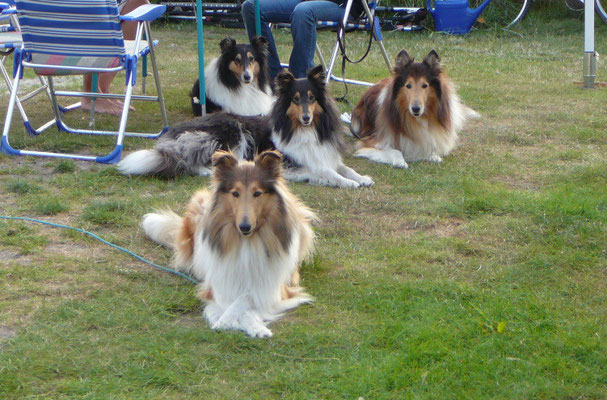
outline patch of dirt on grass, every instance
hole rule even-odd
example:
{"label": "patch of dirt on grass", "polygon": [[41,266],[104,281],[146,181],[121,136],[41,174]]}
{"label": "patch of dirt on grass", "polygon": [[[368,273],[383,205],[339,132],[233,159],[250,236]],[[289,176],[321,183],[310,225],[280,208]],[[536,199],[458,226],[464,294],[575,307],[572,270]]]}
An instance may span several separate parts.
{"label": "patch of dirt on grass", "polygon": [[441,221],[435,224],[433,224],[426,231],[436,235],[440,237],[452,237],[461,236],[465,235],[461,231],[460,226],[465,225],[465,221],[461,219],[454,219],[456,218],[445,221]]}
{"label": "patch of dirt on grass", "polygon": [[76,242],[64,243],[50,242],[45,248],[45,253],[52,253],[57,254],[68,257],[87,258],[94,254],[97,254],[97,252],[92,252],[89,246],[77,243]]}
{"label": "patch of dirt on grass", "polygon": [[16,336],[16,331],[6,326],[0,325],[0,350],[2,347],[2,345],[4,341],[13,337]]}
{"label": "patch of dirt on grass", "polygon": [[509,188],[518,190],[522,190],[537,191],[539,187],[538,183],[531,181],[530,177],[517,177],[501,175],[502,176],[496,176],[495,180],[506,185]]}
{"label": "patch of dirt on grass", "polygon": [[204,326],[205,322],[200,311],[196,313],[191,313],[183,315],[175,319],[174,324],[179,325],[191,327],[198,327],[202,325]]}
{"label": "patch of dirt on grass", "polygon": [[[464,220],[456,219],[443,220],[432,222],[421,220],[403,220],[397,216],[381,214],[361,214],[356,217],[356,223],[360,228],[360,232],[371,237],[377,237],[377,235],[385,235],[395,237],[403,237],[408,238],[419,232],[423,232],[441,237],[451,237],[461,235],[460,228],[465,222]],[[374,221],[370,226],[367,221]]]}
{"label": "patch of dirt on grass", "polygon": [[22,256],[18,251],[8,250],[0,250],[0,260],[5,260],[3,261],[10,260],[15,260],[21,258]]}

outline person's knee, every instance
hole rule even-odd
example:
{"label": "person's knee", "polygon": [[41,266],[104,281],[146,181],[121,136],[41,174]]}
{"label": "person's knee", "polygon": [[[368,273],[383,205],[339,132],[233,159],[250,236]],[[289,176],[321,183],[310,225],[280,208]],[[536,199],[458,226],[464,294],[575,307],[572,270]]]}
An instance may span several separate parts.
{"label": "person's knee", "polygon": [[297,5],[294,9],[291,15],[291,23],[294,23],[298,21],[302,21],[311,22],[315,23],[316,21],[315,13],[313,5],[308,2],[302,2]]}
{"label": "person's knee", "polygon": [[254,14],[255,10],[254,6],[254,2],[251,0],[246,0],[246,1],[242,3],[241,9],[241,13],[243,16],[246,15],[250,15]]}

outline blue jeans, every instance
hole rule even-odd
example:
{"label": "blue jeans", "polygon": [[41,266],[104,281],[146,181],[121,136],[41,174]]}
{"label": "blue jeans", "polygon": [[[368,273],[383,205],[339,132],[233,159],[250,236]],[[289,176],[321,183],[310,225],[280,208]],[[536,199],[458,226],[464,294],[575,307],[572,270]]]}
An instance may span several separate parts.
{"label": "blue jeans", "polygon": [[[269,59],[270,75],[273,79],[281,70],[280,63],[273,36],[267,23],[290,23],[294,43],[289,62],[289,69],[296,78],[304,78],[308,70],[314,66],[314,60],[316,41],[316,21],[342,21],[345,9],[330,1],[275,0],[259,0],[261,24],[261,34],[269,41]],[[255,37],[255,19],[254,0],[246,0],[242,5],[242,15],[249,38]]]}

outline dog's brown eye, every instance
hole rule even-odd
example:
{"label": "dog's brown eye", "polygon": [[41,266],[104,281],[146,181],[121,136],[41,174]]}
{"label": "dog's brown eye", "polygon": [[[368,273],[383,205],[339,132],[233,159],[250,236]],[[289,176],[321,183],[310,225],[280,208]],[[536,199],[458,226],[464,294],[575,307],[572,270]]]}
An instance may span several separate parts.
{"label": "dog's brown eye", "polygon": [[254,56],[253,58],[252,56],[248,58],[249,63],[250,62],[253,62],[254,60]]}
{"label": "dog's brown eye", "polygon": [[239,192],[235,190],[235,191],[232,192],[232,195],[237,198],[239,197]]}
{"label": "dog's brown eye", "polygon": [[262,195],[262,192],[258,190],[254,192],[253,195],[254,197],[258,197]]}
{"label": "dog's brown eye", "polygon": [[314,95],[310,95],[309,97],[309,101],[311,102],[315,101],[315,97]]}
{"label": "dog's brown eye", "polygon": [[422,88],[424,88],[424,89],[428,87],[428,84],[424,83],[423,85],[422,83]]}
{"label": "dog's brown eye", "polygon": [[300,99],[296,97],[295,96],[292,100],[293,103],[297,105],[298,103],[299,105]]}
{"label": "dog's brown eye", "polygon": [[405,85],[407,89],[411,89],[412,87],[412,86],[410,83]]}

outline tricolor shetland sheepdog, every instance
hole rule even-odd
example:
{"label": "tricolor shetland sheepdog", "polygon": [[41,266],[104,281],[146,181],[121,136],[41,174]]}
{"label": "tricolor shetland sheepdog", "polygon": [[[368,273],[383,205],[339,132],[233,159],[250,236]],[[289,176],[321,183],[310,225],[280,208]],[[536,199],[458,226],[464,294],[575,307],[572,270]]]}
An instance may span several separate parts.
{"label": "tricolor shetland sheepdog", "polygon": [[344,147],[341,122],[335,104],[326,91],[323,68],[319,66],[311,70],[306,79],[296,79],[288,72],[282,72],[277,76],[278,97],[268,117],[244,117],[223,113],[216,113],[174,126],[160,138],[154,149],[137,151],[128,155],[118,165],[118,169],[125,175],[151,175],[174,176],[182,173],[202,176],[210,174],[211,156],[216,150],[231,150],[238,160],[251,160],[255,153],[268,149],[276,149],[284,154],[288,167],[283,174],[286,179],[297,181],[306,181],[315,184],[344,187],[371,186],[374,180],[367,176],[362,176],[343,164],[342,157]]}
{"label": "tricolor shetland sheepdog", "polygon": [[203,314],[212,329],[242,330],[252,337],[267,337],[273,334],[265,325],[275,320],[285,311],[312,300],[299,286],[299,264],[312,252],[314,236],[310,223],[316,216],[288,190],[281,177],[281,155],[275,151],[264,151],[252,161],[238,161],[232,153],[220,151],[213,155],[214,180],[210,189],[197,192],[189,202],[183,218],[171,212],[145,214],[142,224],[144,231],[152,240],[173,248],[175,253],[174,261],[176,268],[199,278],[198,296],[207,303]]}
{"label": "tricolor shetland sheepdog", "polygon": [[463,126],[467,119],[480,116],[475,111],[462,104],[446,74],[442,70],[438,54],[433,49],[421,63],[417,62],[403,49],[398,55],[392,76],[381,81],[367,91],[353,111],[352,115],[351,132],[361,139],[361,146],[354,156],[364,157],[377,162],[386,163],[399,168],[408,168],[407,162],[422,160],[441,162],[443,157],[449,154],[456,145],[457,133]]}
{"label": "tricolor shetland sheepdog", "polygon": [[[269,68],[267,63],[268,53],[268,41],[263,37],[253,37],[250,44],[237,44],[233,38],[224,38],[220,43],[221,55],[210,62],[204,69],[205,78],[206,112],[210,113],[222,110],[231,113],[248,116],[255,115],[265,115],[269,113],[274,99],[270,85]],[[190,94],[192,108],[194,115],[201,116],[201,106],[199,96],[199,82],[197,79]]]}
{"label": "tricolor shetland sheepdog", "polygon": [[324,68],[319,65],[308,72],[307,79],[297,79],[288,71],[280,72],[276,79],[278,97],[270,114],[270,118],[272,130],[271,137],[275,147],[298,167],[285,170],[285,178],[294,181],[306,181],[312,184],[356,188],[362,186],[370,186],[375,182],[369,177],[360,175],[343,163],[344,144],[342,132],[342,127],[337,108],[326,87]]}

